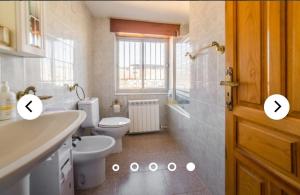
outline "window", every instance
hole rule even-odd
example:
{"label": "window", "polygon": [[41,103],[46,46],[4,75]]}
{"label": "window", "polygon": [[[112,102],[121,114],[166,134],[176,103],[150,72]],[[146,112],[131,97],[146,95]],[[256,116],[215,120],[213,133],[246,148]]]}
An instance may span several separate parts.
{"label": "window", "polygon": [[175,79],[176,77],[175,86],[175,99],[178,104],[179,104],[183,109],[186,104],[189,104],[190,92],[190,60],[187,56],[186,58],[186,53],[191,51],[189,39],[186,37],[182,38],[177,39],[175,46],[175,57],[176,55],[175,62],[175,75],[176,73]]}
{"label": "window", "polygon": [[47,36],[46,43],[46,58],[43,58],[41,65],[40,70],[41,81],[46,82],[53,82],[57,85],[72,84],[74,81],[74,65],[75,67],[74,60],[74,41],[69,39],[57,38],[51,36]]}
{"label": "window", "polygon": [[121,37],[117,37],[117,81],[117,92],[134,92],[132,93],[141,92],[166,92],[168,77],[167,79],[168,55],[168,39],[152,38],[143,38]]}

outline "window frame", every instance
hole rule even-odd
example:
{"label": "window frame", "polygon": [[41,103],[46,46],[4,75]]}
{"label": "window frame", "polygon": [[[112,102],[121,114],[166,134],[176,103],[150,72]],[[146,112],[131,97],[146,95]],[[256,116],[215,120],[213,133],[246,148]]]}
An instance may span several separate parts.
{"label": "window frame", "polygon": [[[115,66],[115,76],[116,74],[115,81],[115,91],[116,95],[121,94],[167,94],[168,90],[169,80],[169,60],[170,56],[169,51],[169,38],[164,38],[144,37],[133,37],[116,35],[115,39],[116,39],[115,43],[116,43],[115,57],[116,61]],[[135,41],[137,40],[142,42],[142,48],[141,52],[142,52],[141,58],[142,64],[142,88],[138,89],[120,89],[119,64],[119,41],[121,40]],[[165,45],[165,54],[166,58],[165,60],[166,64],[165,69],[165,79],[164,88],[144,88],[144,65],[145,67],[144,60],[144,44],[145,40],[149,42],[149,41],[153,41],[154,42],[158,40],[164,40],[166,44]]]}
{"label": "window frame", "polygon": [[[189,34],[186,34],[186,35],[179,37],[175,38],[173,43],[174,45],[174,56],[173,73],[173,78],[174,76],[173,85],[173,101],[174,99],[176,103],[185,110],[184,105],[186,104],[181,104],[177,102],[177,96],[180,97],[188,102],[189,102],[188,104],[190,104],[190,96],[190,91],[186,91],[178,89],[177,88],[177,55],[177,51],[176,44],[179,42],[184,42],[190,44],[191,44]],[[190,64],[190,69],[192,65],[193,64]],[[191,61],[188,63],[192,63]]]}

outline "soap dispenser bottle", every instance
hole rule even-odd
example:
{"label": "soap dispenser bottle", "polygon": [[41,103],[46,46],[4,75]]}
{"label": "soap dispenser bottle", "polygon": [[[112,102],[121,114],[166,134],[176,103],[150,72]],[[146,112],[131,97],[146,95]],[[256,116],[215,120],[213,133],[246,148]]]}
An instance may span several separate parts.
{"label": "soap dispenser bottle", "polygon": [[5,120],[12,119],[16,117],[16,97],[15,93],[11,92],[10,91],[8,84],[8,82],[4,81],[1,83],[0,92],[0,120]]}

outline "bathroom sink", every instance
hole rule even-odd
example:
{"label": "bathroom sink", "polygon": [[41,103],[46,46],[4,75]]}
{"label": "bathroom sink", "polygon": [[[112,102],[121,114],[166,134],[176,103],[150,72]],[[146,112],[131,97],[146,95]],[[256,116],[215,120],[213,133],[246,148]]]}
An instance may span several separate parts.
{"label": "bathroom sink", "polygon": [[26,175],[39,163],[46,159],[60,147],[68,137],[72,135],[84,120],[86,116],[85,112],[76,110],[72,111],[66,111],[45,113],[38,118],[32,121],[24,120],[19,120],[5,123],[0,125],[0,189],[13,184]]}

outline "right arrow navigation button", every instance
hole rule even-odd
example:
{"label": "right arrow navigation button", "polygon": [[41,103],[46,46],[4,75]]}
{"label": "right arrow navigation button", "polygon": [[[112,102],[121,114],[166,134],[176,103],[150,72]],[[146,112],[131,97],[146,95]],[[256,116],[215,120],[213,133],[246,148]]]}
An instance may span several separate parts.
{"label": "right arrow navigation button", "polygon": [[277,94],[273,95],[272,95],[267,98],[264,104],[264,110],[266,115],[270,118],[274,120],[280,120],[287,116],[288,112],[289,112],[290,106],[288,101],[284,96]]}
{"label": "right arrow navigation button", "polygon": [[281,106],[276,100],[274,101],[278,106],[274,112],[277,112],[281,107]]}

